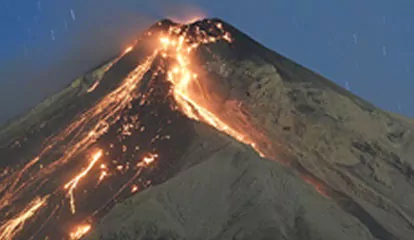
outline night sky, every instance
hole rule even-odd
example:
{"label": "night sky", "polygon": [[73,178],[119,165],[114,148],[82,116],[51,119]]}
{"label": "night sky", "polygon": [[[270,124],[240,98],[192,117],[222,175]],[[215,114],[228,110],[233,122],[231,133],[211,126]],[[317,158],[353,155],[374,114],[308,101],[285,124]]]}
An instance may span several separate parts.
{"label": "night sky", "polygon": [[161,18],[170,17],[181,19],[203,14],[209,17],[218,17],[234,25],[268,47],[317,72],[345,87],[362,97],[385,109],[414,117],[414,82],[412,78],[414,70],[414,2],[410,0],[391,1],[387,0],[349,0],[343,1],[321,0],[258,0],[254,1],[238,0],[201,0],[197,1],[137,0],[0,0],[0,45],[0,123],[34,105],[71,82],[74,78],[115,55],[134,39],[139,32]]}

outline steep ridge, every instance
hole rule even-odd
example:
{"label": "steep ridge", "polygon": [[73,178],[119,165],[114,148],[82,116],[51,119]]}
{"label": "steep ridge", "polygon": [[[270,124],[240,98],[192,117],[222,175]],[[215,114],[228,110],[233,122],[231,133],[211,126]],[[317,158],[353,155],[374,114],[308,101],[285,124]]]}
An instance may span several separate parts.
{"label": "steep ridge", "polygon": [[62,110],[59,100],[47,109],[59,109],[45,115],[44,119],[33,121],[32,131],[26,134],[2,131],[0,154],[3,168],[0,192],[0,239],[78,239],[91,230],[87,239],[213,239],[411,239],[413,232],[413,186],[414,126],[410,121],[382,111],[324,78],[267,49],[231,26],[217,19],[207,19],[188,24],[179,24],[166,20],[160,21],[143,34],[136,43],[103,68],[103,72],[76,93],[66,98]]}

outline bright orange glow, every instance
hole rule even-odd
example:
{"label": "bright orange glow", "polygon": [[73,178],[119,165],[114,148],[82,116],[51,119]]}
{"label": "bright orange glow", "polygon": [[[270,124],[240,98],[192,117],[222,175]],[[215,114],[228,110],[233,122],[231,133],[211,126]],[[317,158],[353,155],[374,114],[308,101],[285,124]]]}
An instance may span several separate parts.
{"label": "bright orange glow", "polygon": [[155,161],[158,157],[158,154],[148,154],[148,156],[146,156],[142,159],[143,160],[136,165],[139,167],[144,167],[149,165]]}
{"label": "bright orange glow", "polygon": [[100,82],[101,81],[97,81],[91,85],[87,90],[88,93],[93,92],[98,86]]}
{"label": "bright orange glow", "polygon": [[98,183],[102,182],[105,178],[107,175],[108,177],[108,172],[106,170],[102,170],[104,171],[101,171],[100,178],[99,176]]}
{"label": "bright orange glow", "polygon": [[91,225],[89,224],[85,224],[78,226],[74,231],[70,233],[70,239],[73,240],[77,240],[81,238],[87,233],[91,230]]}
{"label": "bright orange glow", "polygon": [[156,155],[151,155],[147,157],[144,157],[143,161],[148,165],[152,163],[155,159],[156,158],[159,156],[155,154]]}
{"label": "bright orange glow", "polygon": [[184,25],[186,24],[190,24],[195,22],[206,18],[207,14],[203,10],[199,8],[194,6],[190,6],[186,5],[187,6],[180,6],[181,12],[180,10],[179,16],[169,16],[167,17],[173,21],[173,22],[180,23]]}
{"label": "bright orange glow", "polygon": [[102,150],[99,150],[93,155],[92,160],[86,169],[79,174],[73,179],[64,186],[65,189],[68,189],[68,194],[70,198],[70,202],[72,214],[76,212],[75,205],[75,201],[74,197],[73,192],[81,179],[85,177],[99,159],[101,158],[102,154]]}
{"label": "bright orange glow", "polygon": [[138,191],[139,189],[137,185],[133,185],[131,189],[131,193],[134,193]]}
{"label": "bright orange glow", "polygon": [[124,50],[123,55],[125,55],[132,51],[133,50],[133,46],[129,46]]}
{"label": "bright orange glow", "polygon": [[45,197],[41,198],[37,198],[32,201],[28,206],[15,217],[5,222],[0,228],[0,240],[9,240],[13,239],[16,235],[18,233],[23,229],[25,222],[34,216],[37,211],[46,204],[48,197]]}
{"label": "bright orange glow", "polygon": [[329,198],[329,196],[323,183],[316,179],[306,175],[301,175],[302,179],[307,183],[313,186],[318,193],[328,198]]}

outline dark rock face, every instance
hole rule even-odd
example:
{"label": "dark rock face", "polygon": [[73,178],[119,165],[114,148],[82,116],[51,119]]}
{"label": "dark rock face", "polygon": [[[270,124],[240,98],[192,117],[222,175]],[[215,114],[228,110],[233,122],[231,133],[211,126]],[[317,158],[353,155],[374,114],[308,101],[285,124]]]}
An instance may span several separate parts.
{"label": "dark rock face", "polygon": [[[133,169],[115,176],[110,182],[104,183],[98,188],[88,182],[82,186],[93,194],[79,194],[79,214],[74,217],[69,213],[67,204],[62,204],[62,192],[50,197],[58,210],[55,214],[52,203],[37,219],[51,217],[40,227],[34,224],[15,239],[27,239],[36,232],[36,238],[65,239],[66,227],[94,213],[92,233],[82,239],[113,240],[117,239],[238,240],[262,239],[313,240],[349,239],[410,240],[414,234],[414,121],[379,109],[322,77],[269,50],[231,26],[217,19],[200,21],[186,26],[191,34],[197,28],[216,34],[211,26],[221,24],[232,36],[233,42],[218,41],[200,46],[195,53],[196,70],[203,79],[202,86],[209,93],[208,97],[221,114],[235,122],[248,123],[250,129],[261,133],[270,141],[263,141],[261,146],[272,153],[261,157],[251,148],[205,124],[193,121],[174,109],[165,74],[160,68],[165,67],[163,61],[156,58],[133,94],[137,97],[121,111],[121,115],[94,144],[108,151],[105,156],[109,166],[111,160],[123,164],[155,150],[161,156],[155,165],[143,171],[139,179],[133,179]],[[101,74],[99,69],[81,79],[19,121],[0,130],[0,156],[24,162],[25,155],[35,155],[41,143],[114,90],[125,77],[153,51],[155,39],[147,34],[178,25],[166,19],[153,26],[140,38],[135,49],[121,58],[108,72]],[[28,193],[38,195],[57,188],[83,166],[80,160],[86,154],[82,152],[75,156],[65,168],[36,180],[42,183],[38,188],[27,188]],[[130,183],[131,179],[136,181],[141,191],[133,195],[128,191],[117,194],[118,189]],[[53,163],[54,157],[65,152],[65,142],[42,161]],[[131,136],[120,136],[119,129],[129,124],[136,126]],[[95,78],[99,78],[100,85],[93,93],[85,94]],[[33,195],[23,194],[18,200],[19,207]],[[36,176],[37,170],[26,172],[28,178]],[[0,203],[7,190],[0,188]],[[25,139],[18,147],[14,139]],[[31,129],[26,133],[20,126]],[[11,164],[3,161],[0,166]],[[0,179],[8,179],[1,174]]]}

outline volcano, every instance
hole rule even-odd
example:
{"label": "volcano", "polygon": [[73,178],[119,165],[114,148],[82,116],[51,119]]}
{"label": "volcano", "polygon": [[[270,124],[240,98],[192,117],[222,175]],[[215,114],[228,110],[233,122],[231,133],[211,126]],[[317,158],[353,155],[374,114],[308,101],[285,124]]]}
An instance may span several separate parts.
{"label": "volcano", "polygon": [[379,109],[317,74],[266,48],[232,26],[218,19],[204,19],[186,25],[166,20],[159,21],[142,34],[134,43],[118,56],[77,79],[63,90],[47,99],[26,114],[0,128],[1,183],[0,188],[0,239],[47,239],[51,240],[70,239],[188,239],[243,240],[258,239],[318,240],[347,239],[410,240],[414,234],[414,121]]}

